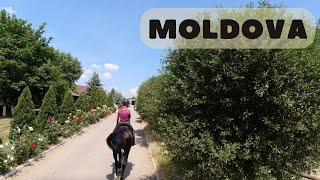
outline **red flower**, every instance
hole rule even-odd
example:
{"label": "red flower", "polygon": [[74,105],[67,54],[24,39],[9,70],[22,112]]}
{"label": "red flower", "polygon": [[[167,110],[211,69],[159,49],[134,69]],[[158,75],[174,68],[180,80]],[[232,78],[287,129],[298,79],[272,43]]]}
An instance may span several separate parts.
{"label": "red flower", "polygon": [[34,143],[31,144],[31,148],[34,152],[38,147],[38,144]]}

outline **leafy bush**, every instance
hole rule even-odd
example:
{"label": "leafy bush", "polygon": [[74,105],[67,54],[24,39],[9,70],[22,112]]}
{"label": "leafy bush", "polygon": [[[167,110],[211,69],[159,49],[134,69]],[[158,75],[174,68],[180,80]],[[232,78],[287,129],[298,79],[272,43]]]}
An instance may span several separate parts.
{"label": "leafy bush", "polygon": [[28,125],[32,126],[35,115],[33,109],[34,105],[33,105],[31,93],[29,87],[25,87],[18,100],[18,104],[16,106],[14,110],[14,117],[12,121],[10,122],[11,124],[10,132],[9,137],[11,140],[15,140],[13,139],[16,138],[14,131],[17,128],[21,128],[26,125]]}
{"label": "leafy bush", "polygon": [[149,119],[151,124],[158,125],[155,130],[166,143],[172,161],[180,171],[188,179],[254,179],[258,178],[267,179],[273,178],[282,179],[289,179],[298,174],[304,173],[319,165],[319,161],[320,99],[320,86],[318,82],[320,72],[319,33],[318,29],[316,39],[312,46],[302,50],[209,50],[203,49],[181,50],[170,50],[164,62],[165,78],[157,77],[148,81],[141,86],[138,97],[138,108],[142,115]]}
{"label": "leafy bush", "polygon": [[13,164],[14,158],[11,156],[6,154],[3,150],[4,146],[1,139],[0,140],[0,175],[3,174],[7,173],[10,169],[11,165]]}
{"label": "leafy bush", "polygon": [[28,160],[31,155],[31,148],[29,144],[23,141],[20,141],[16,146],[15,148],[14,155],[16,159],[17,164],[21,164],[25,162],[27,160]]}
{"label": "leafy bush", "polygon": [[47,125],[46,126],[42,134],[43,134],[47,137],[49,145],[50,144],[57,144],[59,141],[59,137],[61,134],[61,129],[60,125],[56,122],[52,123],[51,123]]}
{"label": "leafy bush", "polygon": [[98,113],[100,113],[99,117],[102,118],[103,118],[113,113],[113,111],[114,113],[116,109],[115,106],[110,107],[106,105],[102,105],[101,109],[100,107],[96,108],[101,112]]}
{"label": "leafy bush", "polygon": [[68,123],[65,124],[65,125],[61,127],[61,133],[62,137],[67,138],[75,134],[75,133],[80,131],[81,127],[79,125],[75,125]]}
{"label": "leafy bush", "polygon": [[15,145],[14,152],[14,157],[16,158],[16,162],[17,164],[21,164],[30,158],[41,153],[42,152],[47,149],[48,145],[48,141],[46,137],[45,136],[33,131],[31,127],[25,127],[21,130],[22,134],[19,139],[14,142],[14,147]]}

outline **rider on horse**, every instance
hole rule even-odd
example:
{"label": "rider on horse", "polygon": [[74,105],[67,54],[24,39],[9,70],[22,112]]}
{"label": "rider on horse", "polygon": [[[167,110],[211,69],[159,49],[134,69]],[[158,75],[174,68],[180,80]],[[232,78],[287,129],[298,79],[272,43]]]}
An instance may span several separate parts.
{"label": "rider on horse", "polygon": [[[131,111],[130,113],[129,107],[128,109],[130,103],[129,100],[125,99],[124,99],[122,103],[123,107],[118,110],[117,121],[116,127],[119,126],[127,126],[131,129],[132,133],[133,137],[134,135],[134,130],[130,123],[131,115]],[[135,139],[133,139],[132,145],[136,144],[135,143]]]}

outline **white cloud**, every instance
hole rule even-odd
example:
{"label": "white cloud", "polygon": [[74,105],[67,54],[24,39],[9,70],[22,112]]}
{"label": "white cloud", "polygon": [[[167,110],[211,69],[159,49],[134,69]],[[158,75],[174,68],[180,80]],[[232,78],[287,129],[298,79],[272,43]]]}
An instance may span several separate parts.
{"label": "white cloud", "polygon": [[100,69],[101,65],[96,64],[92,64],[91,67],[91,68],[96,69]]}
{"label": "white cloud", "polygon": [[93,72],[91,69],[84,69],[84,71],[80,78],[80,80],[85,80],[92,76]]}
{"label": "white cloud", "polygon": [[115,64],[104,64],[104,67],[107,72],[117,72],[119,70],[119,66]]}
{"label": "white cloud", "polygon": [[107,72],[105,72],[104,74],[103,72],[102,78],[106,80],[108,80],[112,78],[112,77],[111,73]]}
{"label": "white cloud", "polygon": [[16,14],[16,11],[11,7],[13,6],[7,6],[3,8],[7,13],[11,15]]}
{"label": "white cloud", "polygon": [[133,87],[135,88],[131,88],[129,91],[129,96],[132,97],[137,97],[137,95],[139,87]]}

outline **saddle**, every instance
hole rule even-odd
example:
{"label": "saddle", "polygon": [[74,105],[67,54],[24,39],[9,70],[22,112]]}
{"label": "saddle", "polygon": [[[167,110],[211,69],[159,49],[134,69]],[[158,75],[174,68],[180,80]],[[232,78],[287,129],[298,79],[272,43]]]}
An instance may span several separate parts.
{"label": "saddle", "polygon": [[125,126],[130,127],[128,128],[133,130],[133,127],[129,124],[119,124],[115,127],[122,127],[120,126],[125,127]]}

